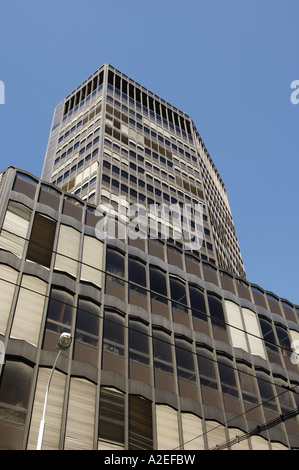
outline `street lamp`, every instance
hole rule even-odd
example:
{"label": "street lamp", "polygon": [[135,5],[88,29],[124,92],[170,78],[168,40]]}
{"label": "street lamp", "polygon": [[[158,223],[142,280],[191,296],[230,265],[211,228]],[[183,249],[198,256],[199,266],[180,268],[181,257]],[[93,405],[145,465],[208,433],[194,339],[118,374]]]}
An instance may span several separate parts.
{"label": "street lamp", "polygon": [[42,446],[45,424],[45,417],[47,402],[49,391],[51,380],[58,360],[62,351],[68,350],[71,344],[72,338],[71,333],[62,333],[58,341],[56,348],[59,350],[55,360],[49,377],[45,396],[43,412],[42,419],[40,423],[38,438],[37,446],[37,450],[42,450]]}

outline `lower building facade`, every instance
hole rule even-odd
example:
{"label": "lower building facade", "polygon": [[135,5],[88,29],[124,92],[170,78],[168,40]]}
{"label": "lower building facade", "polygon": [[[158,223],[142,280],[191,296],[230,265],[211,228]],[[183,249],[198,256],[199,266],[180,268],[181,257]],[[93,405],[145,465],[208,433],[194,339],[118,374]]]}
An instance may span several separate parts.
{"label": "lower building facade", "polygon": [[299,378],[296,346],[299,342],[299,307],[202,259],[196,251],[186,251],[173,239],[101,237],[98,229],[101,219],[97,207],[11,166],[1,174],[0,189],[0,289],[1,293],[0,340],[2,347],[0,385],[0,449],[31,450],[36,449],[48,379],[57,355],[56,345],[62,331],[71,333],[73,340],[69,350],[62,352],[54,371],[49,391],[42,448],[52,450],[202,450],[219,449],[270,450],[299,448],[298,407]]}

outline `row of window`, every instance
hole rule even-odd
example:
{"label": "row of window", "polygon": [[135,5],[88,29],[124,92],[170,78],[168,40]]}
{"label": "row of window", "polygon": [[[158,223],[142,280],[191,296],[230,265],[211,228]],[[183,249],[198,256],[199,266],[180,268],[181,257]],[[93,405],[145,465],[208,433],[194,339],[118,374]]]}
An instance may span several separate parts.
{"label": "row of window", "polygon": [[[208,295],[208,303],[212,326],[215,335],[215,328],[228,329],[230,334],[233,346],[247,351],[284,366],[288,369],[293,369],[291,359],[292,348],[289,334],[285,327],[279,323],[273,324],[269,319],[259,316],[260,331],[255,314],[247,309],[242,309],[245,328],[242,322],[242,316],[239,308],[233,302],[225,301],[227,321],[220,299],[212,295]],[[43,308],[44,300],[46,293],[47,284],[35,277],[25,275],[22,280],[21,287],[12,335],[20,337],[36,344],[39,336],[40,312]],[[3,299],[3,313],[1,319],[1,330],[4,335],[9,317],[10,307],[13,297],[18,274],[15,270],[6,266],[1,266],[1,284],[6,295]],[[191,307],[195,330],[206,331],[202,322],[208,323],[208,314],[204,294],[197,286],[190,284],[189,289],[190,305]],[[129,287],[133,294],[146,295],[146,280],[145,265],[134,259],[129,259]],[[152,301],[167,303],[167,289],[165,276],[158,268],[150,267],[151,297]],[[176,278],[170,278],[171,299],[172,307],[180,313],[187,314],[188,308],[185,285]],[[113,251],[108,257],[107,267],[108,279],[122,285],[123,265]],[[58,327],[69,325],[69,311],[64,307],[72,304],[70,295],[68,301],[60,302],[68,319]],[[31,309],[30,318],[32,318],[31,325],[28,325],[28,316],[33,300],[35,295],[35,309]],[[293,341],[298,340],[298,333],[290,329]],[[97,270],[89,266],[86,269],[88,274],[93,274]],[[55,299],[57,305],[52,311],[58,313],[59,299]],[[75,267],[70,262],[69,270]],[[285,364],[282,363],[282,355],[285,359]],[[195,322],[200,321],[200,326]],[[95,315],[89,318],[95,319]],[[224,340],[224,334],[220,338]]]}
{"label": "row of window", "polygon": [[176,130],[178,134],[182,134],[184,138],[191,134],[190,122],[181,115],[145,92],[136,87],[132,83],[128,83],[127,79],[119,77],[119,76],[110,70],[108,72],[108,91],[112,92],[114,91],[116,95],[122,98],[125,102],[129,101],[129,104],[134,107],[136,103],[136,108],[142,110],[143,114],[147,114],[151,119],[156,119],[159,124],[163,123],[165,126],[169,126],[172,131]]}
{"label": "row of window", "polygon": [[[284,317],[288,320],[297,323],[299,309],[295,310],[292,305],[285,301],[281,300],[269,293],[265,296],[264,291],[252,285],[251,287],[237,279],[234,283],[232,278],[228,279],[229,276],[221,276],[221,285],[218,278],[216,269],[213,273],[212,268],[202,271],[203,266],[199,265],[199,252],[184,254],[173,247],[168,246],[167,258],[165,249],[167,245],[162,240],[148,239],[148,250],[143,243],[142,250],[167,262],[218,286],[230,291],[242,298],[247,299],[253,303]],[[52,254],[57,222],[41,214],[36,213],[34,221],[32,234],[29,236],[28,232],[31,218],[31,210],[24,205],[16,202],[10,201],[6,212],[0,237],[0,244],[2,248],[12,252],[17,256],[21,257],[27,240],[33,237],[29,253],[29,257],[37,256],[36,260],[41,264],[48,267]],[[96,216],[95,208],[88,207],[84,213],[84,205],[74,198],[68,197],[62,198],[61,193],[51,186],[41,185],[38,199],[40,203],[48,205],[54,209],[81,222],[84,214],[84,223],[95,228],[100,218]],[[38,183],[25,175],[17,173],[13,188],[17,191],[25,194],[34,199]],[[62,230],[68,230],[72,233],[76,233],[76,230],[69,227]],[[43,233],[43,239],[38,235]],[[80,240],[80,235],[74,238]],[[205,259],[204,254],[200,258]],[[69,256],[74,258],[73,253]],[[40,247],[40,254],[37,253]]]}
{"label": "row of window", "polygon": [[[65,152],[63,148],[61,155],[56,158],[54,162],[54,166],[59,163],[63,164],[64,169],[68,163],[68,159],[72,159],[73,157],[72,155],[74,151],[78,149],[78,157],[82,156],[86,152],[91,149],[93,145],[96,145],[99,141],[99,136],[95,136],[101,131],[99,126],[94,132],[80,142],[78,141],[74,143],[75,144],[70,146]],[[59,155],[60,151],[55,154]],[[91,141],[92,137],[94,139]]]}
{"label": "row of window", "polygon": [[[129,293],[134,292],[141,296],[147,295],[147,286],[149,286],[151,302],[151,313],[158,313],[169,318],[168,308],[164,309],[161,304],[168,305],[169,301],[172,308],[172,320],[190,327],[191,318],[187,314],[191,311],[192,321],[192,327],[195,331],[204,332],[209,336],[230,344],[235,348],[241,349],[252,355],[256,355],[275,363],[289,370],[298,370],[291,360],[291,355],[293,350],[291,346],[292,342],[298,340],[299,334],[296,330],[289,330],[281,323],[274,323],[268,318],[256,314],[247,308],[241,308],[233,302],[228,300],[222,301],[219,297],[211,293],[205,294],[195,283],[187,283],[175,276],[169,276],[159,268],[149,265],[149,274],[147,274],[146,265],[139,260],[128,257],[128,271]],[[118,284],[124,285],[125,271],[125,257],[114,250],[107,248],[106,268],[107,278]],[[131,295],[128,301],[147,308],[147,303]],[[157,307],[152,303],[158,303]],[[116,289],[114,294],[118,295]]]}
{"label": "row of window", "polygon": [[[195,414],[183,412],[179,416],[175,408],[157,403],[154,407],[151,401],[139,395],[130,394],[126,400],[126,394],[112,387],[101,387],[100,394],[98,420],[96,416],[96,385],[84,379],[71,376],[65,431],[63,437],[63,449],[93,449],[95,440],[94,429],[98,424],[98,450],[119,449],[143,450],[156,448],[160,450],[177,449],[180,445],[182,449],[213,449],[227,441],[227,437],[224,427],[207,417],[203,420]],[[33,368],[25,363],[7,360],[1,377],[0,392],[0,436],[1,448],[21,449],[25,422],[33,376]],[[56,370],[53,377],[49,397],[51,405],[51,415],[47,416],[47,422],[51,422],[51,427],[46,427],[43,444],[43,449],[58,449],[60,445],[60,437],[63,414],[63,400],[66,378],[64,374]],[[265,416],[278,417],[277,406],[281,412],[281,416],[287,415],[294,407],[291,397],[283,391],[283,383],[277,381],[272,386],[261,370],[253,382],[263,403]],[[38,426],[44,397],[43,388],[50,370],[40,367],[38,376],[28,440],[28,449],[35,449],[37,440]],[[296,434],[297,425],[295,419],[285,422],[286,435],[283,428],[268,430],[268,437],[275,442],[279,441],[288,446],[298,447],[298,440]],[[246,371],[241,364],[237,373],[243,395],[256,410],[254,421],[261,425],[266,421],[261,408],[253,398],[251,384]],[[231,397],[235,396],[231,370],[227,373],[226,366],[223,362],[219,368],[220,376],[227,378],[222,381],[224,391],[232,393]],[[245,412],[243,424],[234,425],[233,418],[229,422],[229,427],[235,434],[229,437],[242,436],[245,429]],[[255,447],[259,441],[247,441],[244,448],[248,449],[249,442]],[[268,443],[260,438],[260,445],[267,449]],[[6,430],[18,427],[19,433],[6,432]],[[82,414],[82,399],[84,403],[84,414]],[[279,401],[273,397],[279,395]]]}
{"label": "row of window", "polygon": [[[8,206],[8,209],[4,221],[0,241],[1,247],[21,257],[24,252],[31,216],[31,210],[22,204],[11,201]],[[50,266],[52,255],[56,230],[56,222],[52,219],[37,213],[34,218],[28,250],[26,258],[48,267]],[[61,226],[61,240],[58,244],[58,255],[62,245],[61,251],[63,254],[63,239],[70,239],[70,245],[66,246],[64,255],[69,254],[69,257],[76,263],[74,254],[79,253],[80,233],[71,227]],[[185,255],[186,267],[181,253],[173,248],[168,255],[168,262],[178,266],[197,276],[202,277],[199,264],[197,260],[189,255]],[[63,208],[63,212],[81,220],[82,216],[82,208],[71,201],[65,201]],[[164,244],[158,240],[148,240],[150,250],[149,253],[160,258],[165,260]],[[266,305],[263,292],[253,286],[251,287],[254,303],[268,309],[269,307]],[[279,301],[273,296],[268,296],[267,301],[273,313],[277,313],[281,315]],[[294,315],[294,311],[285,301],[283,307],[287,320],[297,321]],[[96,238],[89,243],[95,245],[100,242]],[[67,256],[61,257],[66,265]],[[212,281],[218,286],[217,277]],[[46,198],[53,195],[50,193],[46,193]],[[65,265],[63,269],[71,274]],[[92,236],[85,239],[92,240]],[[94,263],[91,259],[91,267]],[[95,282],[94,278],[90,282]],[[54,194],[53,199],[56,201]]]}
{"label": "row of window", "polygon": [[218,190],[217,186],[210,175],[202,159],[200,163],[203,178],[207,203],[209,207],[211,222],[214,229],[215,246],[218,254],[219,261],[219,265],[232,272],[242,276],[244,275],[244,269],[239,247],[230,211],[222,195],[224,191],[222,187]]}
{"label": "row of window", "polygon": [[84,184],[88,183],[90,176],[96,175],[98,167],[97,162],[92,162],[97,155],[99,149],[95,149],[92,153],[88,154],[86,158],[81,160],[76,164],[74,165],[62,175],[58,177],[56,181],[52,184],[62,185],[61,187],[63,191],[74,192],[75,195],[77,195],[78,184],[79,185],[83,182]]}
{"label": "row of window", "polygon": [[65,102],[64,109],[64,120],[72,115],[72,113],[77,111],[81,107],[98,93],[102,90],[104,77],[104,72],[102,71],[94,77],[94,78],[90,80],[79,90],[69,99]]}
{"label": "row of window", "polygon": [[[116,108],[120,108],[127,113],[128,112],[128,108],[116,101],[110,100],[108,99],[114,106],[114,108],[108,104],[106,108],[108,114],[106,116],[110,123],[119,129],[123,127],[119,119],[129,126],[131,130],[138,131],[145,134],[144,141],[147,146],[155,149],[160,148],[162,155],[166,154],[170,150],[188,161],[198,162],[194,150],[185,144],[171,136],[166,138],[152,128],[142,124],[142,117],[139,113],[135,114],[132,110],[129,110],[129,119],[125,114],[121,114]],[[183,149],[185,146],[186,150]],[[129,131],[130,134],[133,133]],[[159,148],[157,145],[158,142]]]}
{"label": "row of window", "polygon": [[[36,213],[34,218],[30,237],[28,237],[31,214],[31,210],[24,205],[10,201],[3,224],[0,239],[0,248],[9,251],[17,256],[21,258],[25,255],[25,259],[29,260],[46,267],[50,268],[55,245],[55,258],[54,269],[67,273],[76,278],[79,272],[79,260],[82,260],[80,268],[80,275],[81,279],[99,286],[101,285],[103,259],[103,243],[96,238],[88,235],[83,235],[83,241],[82,256],[80,255],[81,245],[81,234],[78,230],[66,225],[60,225],[57,240],[55,243],[57,222],[46,216]],[[69,214],[78,207],[66,204],[64,207],[64,212]]]}
{"label": "row of window", "polygon": [[[292,349],[291,342],[298,341],[299,332],[293,330],[288,330],[280,323],[274,323],[268,318],[258,315],[246,308],[241,308],[231,301],[223,301],[212,293],[205,294],[199,287],[191,283],[187,284],[175,276],[169,276],[169,287],[166,273],[154,266],[150,266],[148,274],[144,263],[130,256],[128,260],[128,287],[129,303],[148,309],[147,293],[150,292],[151,309],[152,313],[162,315],[169,319],[168,302],[172,308],[172,318],[175,323],[181,323],[188,327],[247,352],[279,365],[289,370],[298,370],[291,360]],[[48,284],[35,276],[24,275],[20,283],[20,290],[12,327],[11,335],[37,345],[40,332],[40,324]],[[125,257],[118,252],[108,248],[106,260],[106,293],[122,297],[124,292],[118,290],[124,288],[125,268]],[[17,283],[18,271],[1,264],[1,283],[4,291],[1,321],[1,332],[5,333]],[[82,265],[81,279],[96,283],[96,278],[101,279],[102,252],[96,260],[94,250],[98,245],[89,244],[93,238],[84,239],[83,260],[88,261]],[[72,247],[70,233],[66,232],[64,247],[59,244],[55,264],[56,269],[68,272],[76,277],[78,262],[69,255]],[[61,319],[64,313],[67,319],[58,325],[60,331],[62,327],[70,327],[70,314],[66,306],[73,305],[72,296],[68,293],[68,300],[62,301],[54,297],[55,308],[48,310]],[[112,346],[118,351],[124,347],[124,339],[125,317],[121,314],[113,313],[116,324],[122,325],[122,335]],[[46,328],[54,331],[58,322],[50,316]],[[30,255],[34,259],[34,252],[29,244]],[[79,305],[77,311],[84,311],[83,307]],[[99,333],[94,331],[95,338]],[[63,297],[67,297],[67,293],[63,293]],[[92,320],[97,316],[93,313]],[[67,251],[67,244],[71,246]]]}
{"label": "row of window", "polygon": [[[63,402],[66,379],[64,374],[56,370],[53,376],[48,400],[51,405],[51,413],[46,415],[46,422],[51,425],[45,428],[43,443],[43,449],[48,450],[60,449],[62,440],[64,450],[92,450],[97,440],[99,450],[121,450],[126,448],[132,450],[144,450],[148,449],[169,450],[177,449],[190,450],[214,449],[237,436],[244,436],[243,432],[230,422],[227,429],[218,422],[208,419],[204,420],[194,414],[186,412],[181,413],[167,405],[158,403],[154,405],[147,399],[139,395],[126,394],[115,388],[102,386],[100,390],[98,417],[96,413],[96,385],[84,379],[71,377],[69,385],[69,397],[66,415],[65,430],[61,436],[64,406]],[[51,370],[44,368],[39,369],[29,430],[28,439],[24,435],[24,426],[33,379],[33,369],[30,365],[20,362],[7,360],[1,376],[0,393],[0,445],[2,449],[22,449],[24,437],[26,449],[36,449],[39,425],[44,396],[44,387]],[[260,436],[252,436],[239,444],[237,439],[232,449],[281,449],[289,446],[298,447],[294,430],[285,423],[288,433],[287,439],[281,430],[279,436],[283,444],[278,443],[277,434],[269,432],[270,442]],[[262,394],[266,397],[263,384],[261,386]],[[97,436],[93,435],[97,424]],[[84,407],[84,413],[82,413],[82,399]]]}
{"label": "row of window", "polygon": [[[185,191],[191,192],[193,198],[192,199],[194,203],[198,203],[198,199],[194,199],[194,197],[198,196],[203,200],[203,194],[200,183],[197,179],[196,182],[192,176],[188,178],[187,174],[178,169],[175,169],[175,175],[167,171],[162,167],[147,160],[139,153],[136,153],[135,149],[129,151],[123,148],[121,148],[107,139],[105,139],[105,144],[104,157],[107,161],[106,165],[113,164],[112,160],[112,156],[110,153],[109,147],[113,147],[113,150],[118,150],[127,157],[130,157],[132,161],[129,162],[120,158],[113,153],[113,160],[122,162],[126,167],[130,166],[130,170],[142,173],[146,170],[153,172],[153,175],[159,175],[163,181],[163,185],[168,187],[167,178],[170,182],[170,190],[175,191],[171,184],[178,186],[177,190],[179,195],[186,198],[187,201],[191,201],[191,196]],[[133,160],[137,162],[138,166],[133,162]],[[137,145],[137,152],[139,147]],[[147,176],[150,178],[151,175]]]}
{"label": "row of window", "polygon": [[[155,159],[160,154],[161,163],[167,165],[171,168],[173,167],[173,163],[185,169],[188,167],[189,174],[194,172],[197,176],[201,176],[198,170],[196,170],[197,165],[194,166],[194,162],[197,162],[194,150],[186,146],[186,150],[182,149],[183,144],[172,137],[166,138],[163,137],[155,131],[144,126],[144,136],[137,133],[128,128],[127,125],[128,118],[123,117],[123,115],[114,108],[107,106],[107,110],[114,116],[117,116],[117,118],[107,115],[107,121],[110,121],[111,126],[116,127],[115,132],[124,132],[130,136],[130,145],[133,145],[132,139],[143,144],[142,146],[137,144],[138,149],[143,152],[144,150],[147,156],[151,156]],[[112,127],[108,126],[106,128],[107,134],[112,135]],[[125,120],[126,126],[120,121],[118,119]],[[189,162],[193,161],[193,167],[188,163]],[[186,160],[187,166],[185,162],[183,158]]]}

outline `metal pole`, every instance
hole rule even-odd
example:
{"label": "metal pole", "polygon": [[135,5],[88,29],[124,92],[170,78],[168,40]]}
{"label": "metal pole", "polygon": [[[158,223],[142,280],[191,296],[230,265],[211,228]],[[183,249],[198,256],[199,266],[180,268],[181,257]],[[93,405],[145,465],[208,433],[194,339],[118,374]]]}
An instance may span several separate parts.
{"label": "metal pole", "polygon": [[43,439],[45,424],[45,416],[47,403],[50,385],[53,374],[58,360],[62,351],[62,349],[60,349],[57,355],[54,363],[49,377],[45,396],[43,412],[42,418],[40,424],[38,438],[37,446],[36,450],[41,450],[42,448]]}

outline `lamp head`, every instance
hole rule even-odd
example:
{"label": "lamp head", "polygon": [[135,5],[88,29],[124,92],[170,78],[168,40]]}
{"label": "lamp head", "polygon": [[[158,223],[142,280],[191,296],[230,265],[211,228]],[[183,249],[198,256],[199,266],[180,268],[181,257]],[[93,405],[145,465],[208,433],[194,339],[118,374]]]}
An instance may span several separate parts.
{"label": "lamp head", "polygon": [[72,339],[72,335],[69,333],[63,332],[65,333],[62,333],[59,339],[56,348],[62,350],[66,350],[70,347]]}

